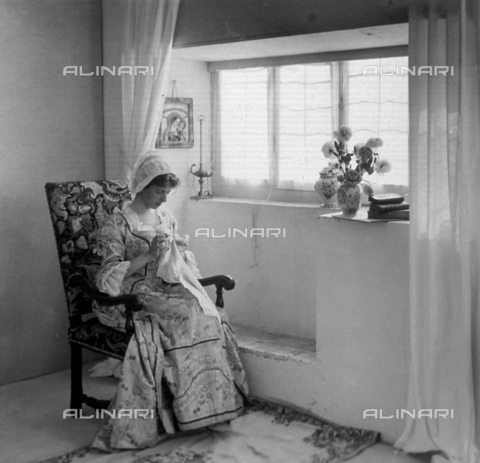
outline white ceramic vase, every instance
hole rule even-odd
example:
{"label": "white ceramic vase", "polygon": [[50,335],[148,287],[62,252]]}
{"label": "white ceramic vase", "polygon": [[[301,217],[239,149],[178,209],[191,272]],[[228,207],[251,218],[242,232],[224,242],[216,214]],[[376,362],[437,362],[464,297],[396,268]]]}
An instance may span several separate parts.
{"label": "white ceramic vase", "polygon": [[320,176],[314,186],[322,201],[320,208],[338,208],[339,206],[337,196],[337,192],[339,185],[336,175],[332,174],[332,172],[327,170],[329,168],[324,168],[319,174]]}

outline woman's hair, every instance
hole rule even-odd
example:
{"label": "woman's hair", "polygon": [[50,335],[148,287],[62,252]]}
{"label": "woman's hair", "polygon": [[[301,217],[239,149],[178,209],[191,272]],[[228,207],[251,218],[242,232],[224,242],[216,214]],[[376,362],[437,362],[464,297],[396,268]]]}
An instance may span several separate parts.
{"label": "woman's hair", "polygon": [[151,186],[155,186],[163,188],[168,187],[173,188],[171,189],[178,187],[180,184],[180,180],[175,174],[169,173],[168,174],[164,174],[156,176],[145,188],[145,189],[151,187]]}

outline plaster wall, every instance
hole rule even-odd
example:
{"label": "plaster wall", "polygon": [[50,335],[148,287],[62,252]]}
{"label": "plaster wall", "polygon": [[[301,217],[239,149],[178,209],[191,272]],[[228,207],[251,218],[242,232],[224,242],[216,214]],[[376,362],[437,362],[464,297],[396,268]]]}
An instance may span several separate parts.
{"label": "plaster wall", "polygon": [[[404,429],[403,420],[363,419],[363,411],[367,409],[382,409],[385,417],[406,406],[408,371],[408,224],[363,223],[321,218],[317,208],[266,204],[259,207],[255,227],[286,228],[286,238],[257,238],[256,265],[251,241],[244,238],[213,238],[199,237],[192,241],[192,246],[205,274],[226,273],[234,277],[237,283],[235,290],[226,294],[227,310],[232,323],[280,334],[315,339],[317,348],[316,360],[312,363],[279,360],[272,356],[243,354],[252,394],[283,400],[338,423],[381,431],[385,442],[393,443]],[[252,227],[252,204],[211,200],[188,203],[187,228],[196,226],[214,228],[217,235],[233,227],[241,229]]]}
{"label": "plaster wall", "polygon": [[69,364],[69,349],[67,341],[67,312],[54,240],[44,189],[45,182],[99,178],[103,177],[103,135],[101,77],[62,76],[64,66],[82,66],[86,72],[101,63],[101,4],[94,0],[3,0],[0,4],[0,61],[2,68],[0,76],[0,217],[0,318],[0,385],[42,375],[67,368]]}

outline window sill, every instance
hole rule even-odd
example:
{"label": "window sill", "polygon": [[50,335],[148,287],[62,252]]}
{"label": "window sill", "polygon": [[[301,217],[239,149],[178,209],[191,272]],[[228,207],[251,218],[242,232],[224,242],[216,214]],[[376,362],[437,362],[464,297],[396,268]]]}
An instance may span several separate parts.
{"label": "window sill", "polygon": [[233,325],[233,327],[239,347],[241,353],[254,355],[260,357],[277,360],[287,361],[292,360],[302,362],[311,363],[316,360],[316,341],[310,339],[293,337],[293,336],[275,334],[262,331],[255,328]]}
{"label": "window sill", "polygon": [[390,223],[408,225],[411,221],[407,220],[377,219],[368,219],[368,207],[364,206],[361,206],[357,213],[344,215],[342,212],[331,213],[327,211],[319,216],[319,218],[324,218],[338,220],[343,220],[360,222],[367,223]]}
{"label": "window sill", "polygon": [[345,215],[337,208],[333,209],[320,207],[319,204],[286,202],[276,201],[257,200],[245,198],[221,197],[211,197],[207,199],[198,200],[197,198],[193,197],[189,199],[199,202],[218,204],[258,205],[295,209],[308,209],[320,212],[319,219],[324,219],[343,220],[367,223],[381,223],[410,224],[409,220],[372,219],[367,218],[368,206],[361,206],[359,210],[356,214],[349,215]]}

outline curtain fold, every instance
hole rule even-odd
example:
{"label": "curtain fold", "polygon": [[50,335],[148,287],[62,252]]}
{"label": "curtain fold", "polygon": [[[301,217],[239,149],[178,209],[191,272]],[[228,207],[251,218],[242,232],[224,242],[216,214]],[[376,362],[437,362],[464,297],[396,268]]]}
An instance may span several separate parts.
{"label": "curtain fold", "polygon": [[[157,135],[160,125],[170,64],[174,32],[180,0],[124,0],[125,17],[124,30],[124,37],[122,45],[122,66],[131,66],[133,70],[132,75],[128,73],[122,74],[123,132],[124,133],[123,160],[124,175],[129,176],[143,155],[154,148]],[[135,70],[139,66],[147,66],[147,75],[135,74]]]}
{"label": "curtain fold", "polygon": [[[212,161],[211,167],[213,171],[217,170],[217,174],[219,177],[221,170],[221,123],[220,100],[220,81],[219,83],[220,76],[218,71],[210,73],[211,79],[211,133]],[[214,188],[216,186],[214,182]]]}
{"label": "curtain fold", "polygon": [[[475,463],[480,461],[478,452],[480,431],[479,386],[480,356],[478,344],[480,329],[478,318],[479,289],[480,233],[477,228],[480,223],[480,91],[479,65],[480,15],[477,0],[416,0],[410,4],[409,67],[418,71],[409,78],[410,130],[409,148],[411,205],[410,243],[410,332],[411,354],[407,410],[434,409],[453,410],[453,418],[407,418],[406,429],[394,446],[408,452],[435,451],[433,462]],[[441,75],[433,68],[418,76],[419,66],[449,66],[447,75]]]}

